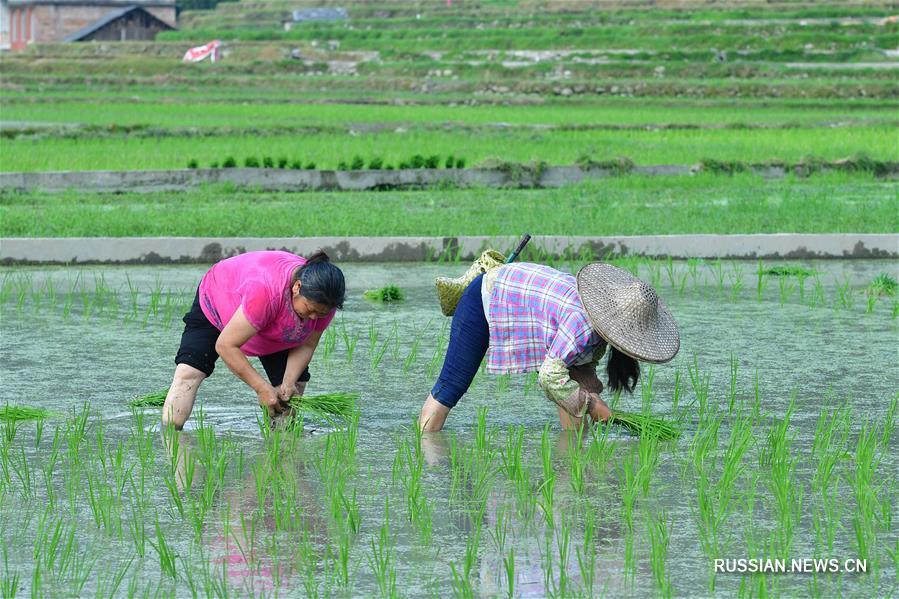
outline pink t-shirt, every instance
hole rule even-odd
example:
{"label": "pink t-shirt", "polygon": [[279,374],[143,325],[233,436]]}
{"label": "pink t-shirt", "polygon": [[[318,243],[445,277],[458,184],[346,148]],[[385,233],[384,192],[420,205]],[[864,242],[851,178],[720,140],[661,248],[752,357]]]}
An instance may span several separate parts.
{"label": "pink t-shirt", "polygon": [[333,310],[325,317],[314,320],[299,318],[292,307],[291,288],[294,272],[307,262],[304,258],[285,251],[258,251],[241,254],[218,262],[204,276],[199,287],[200,306],[205,316],[217,329],[222,330],[238,308],[242,306],[244,315],[258,333],[241,346],[242,351],[249,356],[264,356],[301,345],[313,331],[324,331],[335,315]]}

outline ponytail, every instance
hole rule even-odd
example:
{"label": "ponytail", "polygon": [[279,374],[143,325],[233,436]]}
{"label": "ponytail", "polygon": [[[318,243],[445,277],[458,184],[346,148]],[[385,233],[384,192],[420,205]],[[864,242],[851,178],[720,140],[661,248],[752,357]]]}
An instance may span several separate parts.
{"label": "ponytail", "polygon": [[345,282],[343,273],[337,266],[333,265],[325,252],[318,250],[306,259],[306,263],[295,272],[294,281],[301,281],[300,295],[315,303],[338,309],[342,309],[345,296]]}
{"label": "ponytail", "polygon": [[638,361],[616,349],[609,344],[609,356],[607,364],[607,371],[609,387],[613,392],[619,392],[623,389],[632,392],[638,381],[640,373],[640,367]]}

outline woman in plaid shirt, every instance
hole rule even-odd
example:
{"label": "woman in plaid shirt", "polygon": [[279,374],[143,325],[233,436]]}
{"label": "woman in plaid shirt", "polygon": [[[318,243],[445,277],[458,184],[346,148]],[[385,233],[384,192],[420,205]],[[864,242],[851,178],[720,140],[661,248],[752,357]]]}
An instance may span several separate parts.
{"label": "woman in plaid shirt", "polygon": [[419,424],[426,431],[441,430],[449,412],[468,389],[485,355],[488,371],[495,374],[538,372],[538,384],[556,405],[564,429],[578,427],[587,412],[594,421],[606,421],[612,412],[600,396],[604,386],[595,373],[599,360],[608,352],[607,371],[609,389],[632,391],[640,376],[639,360],[659,363],[672,359],[679,349],[679,339],[673,318],[652,288],[627,272],[607,264],[595,263],[582,268],[576,277],[543,265],[524,263],[511,263],[498,267],[478,276],[464,291],[453,316],[449,345],[441,373],[422,409]]}

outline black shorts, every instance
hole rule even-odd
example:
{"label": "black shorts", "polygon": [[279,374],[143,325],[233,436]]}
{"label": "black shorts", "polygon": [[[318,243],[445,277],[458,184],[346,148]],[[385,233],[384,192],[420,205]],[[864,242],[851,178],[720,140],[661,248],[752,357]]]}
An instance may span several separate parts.
{"label": "black shorts", "polygon": [[[183,318],[185,326],[178,352],[175,358],[175,364],[187,364],[205,373],[208,378],[214,370],[215,364],[219,356],[215,349],[216,344],[220,331],[206,318],[199,304],[199,297],[198,292],[192,306]],[[287,361],[289,350],[284,350],[272,354],[258,357],[272,385],[277,386],[282,383]],[[298,379],[303,382],[310,380],[310,374],[307,367]]]}

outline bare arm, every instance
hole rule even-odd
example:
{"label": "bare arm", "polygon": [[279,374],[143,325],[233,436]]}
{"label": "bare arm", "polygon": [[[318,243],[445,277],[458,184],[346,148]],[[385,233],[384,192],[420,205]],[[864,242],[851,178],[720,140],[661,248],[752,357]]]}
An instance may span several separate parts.
{"label": "bare arm", "polygon": [[280,413],[286,408],[280,402],[275,390],[252,366],[240,347],[256,334],[256,330],[243,313],[242,306],[238,308],[221,333],[216,343],[215,349],[229,368],[242,380],[256,392],[261,406],[267,407],[270,413]]}
{"label": "bare arm", "polygon": [[302,374],[308,366],[315,351],[322,335],[322,331],[314,331],[301,345],[295,348],[291,349],[288,353],[287,363],[282,383],[278,390],[279,397],[284,401],[289,401],[290,397],[294,394],[295,385]]}

